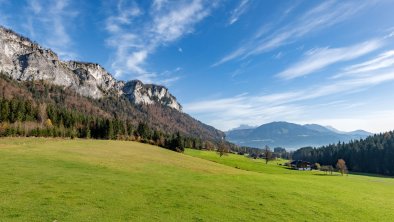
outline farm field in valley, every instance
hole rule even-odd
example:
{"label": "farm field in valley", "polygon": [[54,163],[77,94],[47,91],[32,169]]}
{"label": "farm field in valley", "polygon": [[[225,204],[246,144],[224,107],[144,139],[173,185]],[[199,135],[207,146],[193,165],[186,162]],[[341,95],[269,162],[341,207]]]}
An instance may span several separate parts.
{"label": "farm field in valley", "polygon": [[329,175],[316,171],[306,172],[287,169],[277,164],[284,161],[272,161],[267,165],[261,160],[255,160],[233,154],[221,157],[214,152],[186,149],[185,153],[178,153],[142,143],[122,141],[50,139],[38,138],[1,138],[0,146],[0,221],[165,221],[390,221],[394,216],[394,178],[358,175],[340,176],[339,174]]}

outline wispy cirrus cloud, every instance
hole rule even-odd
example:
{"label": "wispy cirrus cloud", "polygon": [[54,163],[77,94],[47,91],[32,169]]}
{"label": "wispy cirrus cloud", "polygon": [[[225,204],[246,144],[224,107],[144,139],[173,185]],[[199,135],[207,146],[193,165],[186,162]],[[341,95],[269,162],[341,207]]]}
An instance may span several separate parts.
{"label": "wispy cirrus cloud", "polygon": [[[357,1],[350,2],[334,1],[325,1],[319,5],[318,5],[306,12],[296,20],[280,27],[276,27],[276,31],[271,34],[265,35],[255,35],[248,41],[216,62],[213,66],[217,66],[235,59],[244,59],[250,56],[257,55],[297,41],[310,33],[335,25],[348,19],[373,2],[367,2],[361,3]],[[287,10],[283,13],[286,14]],[[264,28],[267,25],[263,25]]]}
{"label": "wispy cirrus cloud", "polygon": [[37,40],[46,47],[53,49],[62,59],[77,59],[78,57],[77,53],[71,49],[73,45],[73,42],[70,33],[72,28],[75,24],[75,20],[79,13],[75,6],[74,8],[68,0],[46,1],[30,0],[32,1],[27,1],[27,5],[25,9],[26,14],[25,21],[22,26],[29,34],[33,38]]}
{"label": "wispy cirrus cloud", "polygon": [[249,8],[250,4],[250,1],[248,0],[242,0],[237,6],[236,8],[231,11],[230,16],[228,23],[228,25],[231,25],[237,22],[241,16],[245,13],[246,13]]}
{"label": "wispy cirrus cloud", "polygon": [[374,58],[367,61],[349,66],[344,68],[342,73],[333,76],[334,79],[337,78],[355,75],[358,74],[368,74],[368,72],[372,72],[381,69],[389,68],[394,66],[394,50],[390,50],[380,54]]}
{"label": "wispy cirrus cloud", "polygon": [[[296,121],[303,118],[301,117],[313,109],[310,105],[304,105],[313,100],[316,105],[316,99],[320,99],[336,95],[344,96],[348,94],[357,93],[361,91],[367,90],[371,87],[381,84],[394,81],[394,68],[389,70],[384,70],[371,73],[365,76],[342,80],[335,81],[325,84],[316,85],[300,90],[290,91],[286,91],[279,93],[275,93],[258,96],[244,94],[233,97],[208,100],[191,103],[184,105],[184,110],[189,113],[196,114],[205,118],[205,122],[212,124],[223,130],[227,130],[243,124],[255,125],[270,121],[281,120]],[[332,105],[333,109],[338,106]],[[328,110],[328,104],[325,104]]]}
{"label": "wispy cirrus cloud", "polygon": [[124,1],[119,1],[116,11],[106,19],[106,29],[110,35],[107,41],[109,46],[115,49],[115,55],[111,61],[111,65],[114,70],[117,77],[130,78],[137,78],[146,82],[159,81],[163,77],[151,70],[147,70],[146,65],[149,56],[153,54],[157,48],[170,44],[190,33],[194,32],[194,26],[200,22],[209,15],[211,10],[216,5],[210,1],[198,0],[194,0],[190,2],[157,0],[152,3],[149,12],[143,12],[135,2],[127,5]]}
{"label": "wispy cirrus cloud", "polygon": [[335,63],[351,60],[367,54],[380,48],[384,45],[383,40],[376,39],[346,47],[340,48],[320,48],[309,51],[303,59],[297,63],[289,67],[283,71],[278,74],[277,73],[277,77],[288,80],[303,76],[309,75],[326,67]]}
{"label": "wispy cirrus cloud", "polygon": [[374,133],[378,133],[385,132],[393,130],[394,120],[392,117],[394,110],[393,108],[387,108],[379,110],[370,112],[367,114],[356,114],[352,113],[348,116],[333,118],[334,117],[324,119],[320,118],[311,119],[307,122],[301,122],[304,123],[318,123],[324,125],[328,125],[335,126],[335,128],[345,131],[351,131],[357,129],[366,129],[370,132]]}

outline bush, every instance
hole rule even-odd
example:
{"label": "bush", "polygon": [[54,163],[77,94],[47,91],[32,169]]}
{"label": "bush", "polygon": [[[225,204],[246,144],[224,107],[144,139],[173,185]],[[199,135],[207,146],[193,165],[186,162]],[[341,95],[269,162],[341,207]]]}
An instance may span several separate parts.
{"label": "bush", "polygon": [[318,170],[322,169],[321,168],[321,165],[319,163],[315,163],[313,166],[313,169]]}

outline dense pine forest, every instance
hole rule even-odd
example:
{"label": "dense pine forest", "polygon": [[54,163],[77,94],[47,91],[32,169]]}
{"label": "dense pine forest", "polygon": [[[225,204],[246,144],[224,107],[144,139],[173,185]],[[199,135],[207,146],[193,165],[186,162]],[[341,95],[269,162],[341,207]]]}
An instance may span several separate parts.
{"label": "dense pine forest", "polygon": [[346,144],[344,143],[333,144],[317,148],[308,147],[302,148],[294,152],[293,159],[298,159],[321,164],[322,165],[335,165],[338,159],[344,159],[349,170],[355,172],[372,173],[388,175],[394,175],[394,131],[392,131],[368,137],[365,139],[352,141]]}

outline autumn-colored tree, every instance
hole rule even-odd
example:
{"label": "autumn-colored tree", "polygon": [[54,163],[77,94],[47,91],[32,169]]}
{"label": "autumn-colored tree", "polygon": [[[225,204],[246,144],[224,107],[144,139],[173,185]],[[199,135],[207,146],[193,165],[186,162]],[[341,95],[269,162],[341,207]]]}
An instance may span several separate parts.
{"label": "autumn-colored tree", "polygon": [[51,128],[53,125],[51,119],[47,119],[44,124],[46,126],[44,127]]}
{"label": "autumn-colored tree", "polygon": [[342,159],[338,159],[336,166],[338,170],[341,174],[343,177],[343,174],[347,173],[347,169],[346,162]]}

